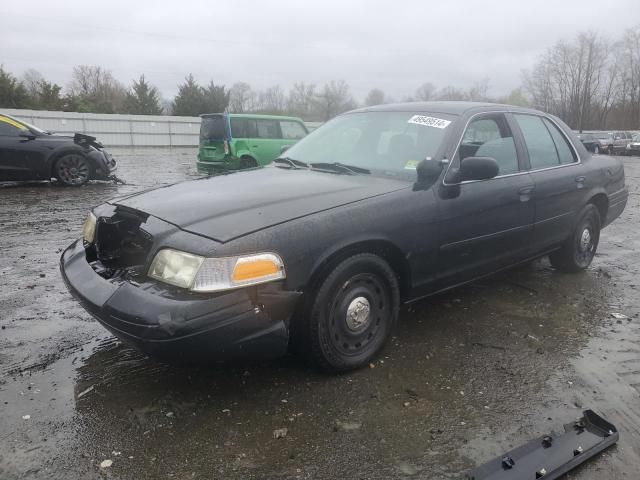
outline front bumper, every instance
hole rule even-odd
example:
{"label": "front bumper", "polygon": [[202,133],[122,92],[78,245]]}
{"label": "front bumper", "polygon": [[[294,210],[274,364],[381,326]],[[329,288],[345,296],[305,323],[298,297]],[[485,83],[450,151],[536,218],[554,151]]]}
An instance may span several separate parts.
{"label": "front bumper", "polygon": [[211,295],[193,294],[156,283],[138,284],[124,280],[109,280],[98,275],[87,261],[82,239],[72,244],[63,252],[60,265],[62,276],[69,290],[92,315],[114,335],[149,355],[170,362],[212,361],[244,358],[272,358],[284,355],[287,351],[289,336],[288,322],[301,293],[285,291],[275,283]]}
{"label": "front bumper", "polygon": [[95,179],[106,180],[117,170],[117,163],[111,154],[103,150],[96,150],[89,153],[88,155],[94,165]]}

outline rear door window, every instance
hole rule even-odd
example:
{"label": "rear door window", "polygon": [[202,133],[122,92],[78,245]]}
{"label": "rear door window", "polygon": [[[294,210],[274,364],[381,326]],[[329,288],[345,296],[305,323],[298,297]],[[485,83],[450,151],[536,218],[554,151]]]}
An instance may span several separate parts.
{"label": "rear door window", "polygon": [[542,118],[534,115],[518,114],[513,114],[523,134],[532,170],[552,167],[560,165],[560,161],[556,147],[552,137],[547,128],[543,122]]}
{"label": "rear door window", "polygon": [[294,140],[298,140],[306,136],[306,130],[299,122],[287,120],[280,121],[280,126],[282,134],[282,138],[287,139]]}
{"label": "rear door window", "polygon": [[266,139],[278,139],[282,138],[280,130],[280,126],[278,120],[264,119],[257,119],[257,138]]}
{"label": "rear door window", "polygon": [[231,129],[233,138],[257,138],[256,125],[256,120],[249,118],[231,118]]}
{"label": "rear door window", "polygon": [[569,144],[566,138],[559,130],[557,126],[547,119],[545,117],[544,122],[553,139],[557,152],[561,164],[569,164],[574,162],[577,160],[572,149]]}

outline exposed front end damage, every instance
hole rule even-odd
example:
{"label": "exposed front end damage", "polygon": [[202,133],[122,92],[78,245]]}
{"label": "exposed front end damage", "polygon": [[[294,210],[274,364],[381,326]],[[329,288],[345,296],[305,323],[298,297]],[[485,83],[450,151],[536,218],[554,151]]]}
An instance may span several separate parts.
{"label": "exposed front end damage", "polygon": [[118,208],[113,215],[99,218],[96,229],[96,242],[86,246],[81,238],[66,249],[61,258],[61,272],[69,290],[94,317],[117,337],[150,355],[169,362],[210,361],[244,358],[272,358],[284,355],[287,351],[289,336],[288,322],[301,293],[284,290],[283,282],[278,282],[212,294],[199,294],[174,287],[149,279],[146,275],[148,260],[154,251],[156,238],[172,235],[172,227],[153,217],[134,211]]}

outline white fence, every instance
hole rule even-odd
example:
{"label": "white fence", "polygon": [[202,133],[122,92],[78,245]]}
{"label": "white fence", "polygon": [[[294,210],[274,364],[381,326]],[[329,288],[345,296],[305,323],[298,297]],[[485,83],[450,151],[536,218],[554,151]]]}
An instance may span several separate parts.
{"label": "white fence", "polygon": [[[97,137],[100,142],[109,147],[197,147],[199,139],[200,117],[160,116],[80,113],[70,112],[27,110],[19,109],[1,109],[0,113],[5,113],[46,130],[65,134],[82,133]],[[304,122],[310,131],[321,124],[317,122]]]}

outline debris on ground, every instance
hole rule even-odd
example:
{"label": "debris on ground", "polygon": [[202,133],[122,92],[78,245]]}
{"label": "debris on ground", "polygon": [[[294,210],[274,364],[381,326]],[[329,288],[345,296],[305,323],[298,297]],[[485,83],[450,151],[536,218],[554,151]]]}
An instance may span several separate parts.
{"label": "debris on ground", "polygon": [[89,387],[81,392],[77,395],[77,399],[79,399],[94,390],[94,386],[93,385]]}
{"label": "debris on ground", "polygon": [[281,428],[273,431],[273,435],[274,439],[278,439],[283,438],[287,436],[288,430],[287,428]]}
{"label": "debris on ground", "polygon": [[628,319],[628,316],[624,314],[615,312],[611,312],[610,316],[611,315],[614,318],[619,320]]}
{"label": "debris on ground", "polygon": [[113,462],[112,460],[108,459],[106,459],[100,463],[100,468],[108,468],[112,466]]}
{"label": "debris on ground", "polygon": [[337,432],[338,431],[352,431],[360,429],[362,425],[360,422],[343,422],[339,420],[336,420],[333,430]]}
{"label": "debris on ground", "polygon": [[418,467],[412,464],[403,461],[398,465],[399,471],[405,475],[416,475],[420,470]]}
{"label": "debris on ground", "polygon": [[31,418],[30,415],[26,414],[28,415],[23,415],[22,418],[24,420],[29,420]]}

